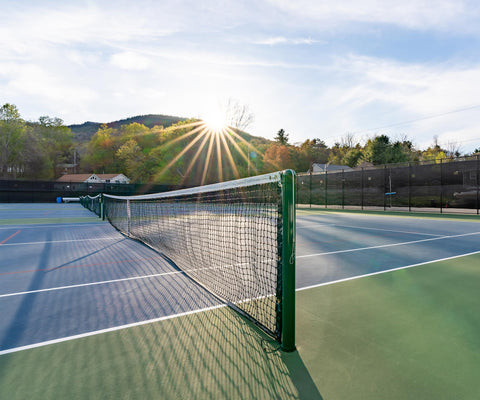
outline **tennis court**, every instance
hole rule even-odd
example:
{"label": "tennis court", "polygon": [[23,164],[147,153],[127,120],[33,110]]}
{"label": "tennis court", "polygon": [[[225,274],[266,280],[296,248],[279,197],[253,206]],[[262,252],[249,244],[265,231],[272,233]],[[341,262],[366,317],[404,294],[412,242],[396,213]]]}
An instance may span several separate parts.
{"label": "tennis court", "polygon": [[460,218],[375,214],[306,210],[297,210],[297,273],[296,334],[297,352],[287,353],[278,350],[278,345],[260,329],[201,288],[157,252],[126,237],[76,203],[66,204],[9,204],[0,206],[0,372],[0,398],[17,399],[99,398],[205,399],[209,398],[400,399],[477,399],[480,370],[480,296],[480,226],[478,217]]}

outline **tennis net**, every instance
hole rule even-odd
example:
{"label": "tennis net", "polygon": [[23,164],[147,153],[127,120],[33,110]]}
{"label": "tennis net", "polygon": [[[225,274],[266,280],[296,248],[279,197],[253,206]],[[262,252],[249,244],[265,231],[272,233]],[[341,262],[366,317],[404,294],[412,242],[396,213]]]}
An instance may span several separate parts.
{"label": "tennis net", "polygon": [[102,217],[102,194],[99,194],[95,196],[85,195],[87,196],[82,196],[78,199],[80,199],[80,203],[86,208],[95,213],[97,216]]}
{"label": "tennis net", "polygon": [[295,307],[295,219],[294,192],[295,172],[288,170],[281,172],[189,189],[150,195],[124,197],[103,194],[105,218],[120,231],[128,236],[139,240],[163,254],[195,281],[249,318],[279,342],[285,351],[295,350],[294,335]]}

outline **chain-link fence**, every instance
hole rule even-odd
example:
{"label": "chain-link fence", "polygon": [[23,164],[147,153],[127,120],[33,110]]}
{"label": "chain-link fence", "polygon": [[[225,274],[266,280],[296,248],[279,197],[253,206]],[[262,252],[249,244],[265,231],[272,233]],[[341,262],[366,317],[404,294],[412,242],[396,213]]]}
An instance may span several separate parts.
{"label": "chain-link fence", "polygon": [[408,211],[423,209],[432,211],[445,212],[449,209],[458,210],[475,210],[479,214],[480,203],[479,180],[480,160],[478,156],[425,162],[413,162],[402,164],[386,165],[317,173],[298,173],[298,191],[297,202],[300,207],[316,206],[349,208],[353,207],[366,208],[400,208]]}
{"label": "chain-link fence", "polygon": [[131,195],[162,192],[178,188],[176,187],[167,185],[133,184],[99,183],[73,182],[37,181],[6,180],[0,180],[0,203],[27,202],[54,202],[59,197],[76,197],[88,195],[95,195],[101,193],[106,193],[125,196]]}

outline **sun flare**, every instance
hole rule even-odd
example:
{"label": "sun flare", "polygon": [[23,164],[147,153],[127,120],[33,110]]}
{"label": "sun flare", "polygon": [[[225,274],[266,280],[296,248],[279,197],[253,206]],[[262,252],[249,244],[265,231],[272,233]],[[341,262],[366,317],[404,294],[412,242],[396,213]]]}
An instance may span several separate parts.
{"label": "sun flare", "polygon": [[226,115],[220,112],[207,114],[195,121],[187,124],[181,124],[170,129],[174,130],[181,129],[185,132],[164,144],[165,148],[173,147],[177,142],[188,140],[183,147],[155,176],[155,180],[159,180],[169,171],[178,171],[184,181],[193,175],[197,175],[201,186],[210,182],[221,182],[227,179],[238,179],[245,175],[246,171],[255,173],[259,172],[248,154],[251,149],[255,150],[256,154],[260,152],[254,146],[237,133],[235,129],[228,125]]}
{"label": "sun flare", "polygon": [[204,123],[208,130],[215,132],[222,132],[228,128],[228,126],[225,114],[219,111],[213,111],[205,115],[202,119]]}

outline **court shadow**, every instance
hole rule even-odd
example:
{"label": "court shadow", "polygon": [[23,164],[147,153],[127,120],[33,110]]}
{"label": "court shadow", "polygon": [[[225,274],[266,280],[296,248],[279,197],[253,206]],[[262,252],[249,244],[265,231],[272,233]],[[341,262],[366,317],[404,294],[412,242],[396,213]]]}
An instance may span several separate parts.
{"label": "court shadow", "polygon": [[265,343],[268,339],[251,324],[229,308],[221,307],[208,312],[199,313],[150,324],[6,355],[0,358],[0,367],[5,372],[0,380],[1,384],[0,394],[10,399],[29,398],[51,399],[56,398],[122,398],[169,399],[323,399],[297,352],[286,354]]}
{"label": "court shadow", "polygon": [[[32,331],[31,343],[71,336],[70,340],[0,356],[0,398],[16,399],[31,398],[51,399],[66,398],[76,399],[115,398],[168,399],[323,399],[298,352],[285,353],[278,349],[278,344],[247,319],[221,302],[181,272],[176,272],[169,268],[167,273],[147,279],[123,280],[106,285],[93,285],[74,290],[59,290],[50,292],[41,298],[40,294],[33,294],[18,300],[13,326],[7,331],[5,349],[20,345],[26,333]],[[149,260],[138,268],[165,270],[166,261],[157,257],[158,253],[143,246],[143,255]],[[126,259],[133,251],[126,244],[115,249],[115,257]],[[112,259],[108,246],[94,255],[100,264]],[[30,287],[39,287],[45,277],[52,274],[38,273],[33,276]],[[46,245],[39,263],[47,262],[52,249]]]}

